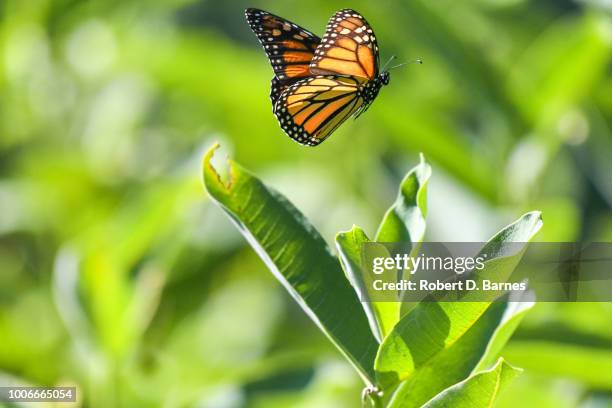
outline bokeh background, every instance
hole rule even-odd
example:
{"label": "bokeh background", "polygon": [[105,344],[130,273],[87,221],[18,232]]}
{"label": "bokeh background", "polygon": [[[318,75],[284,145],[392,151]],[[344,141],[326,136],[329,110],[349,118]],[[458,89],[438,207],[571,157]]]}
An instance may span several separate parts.
{"label": "bokeh background", "polygon": [[[357,223],[372,235],[385,209],[394,199],[399,181],[423,152],[434,168],[429,190],[428,240],[482,241],[526,210],[541,209],[545,224],[537,239],[544,241],[612,241],[612,3],[607,0],[531,0],[290,1],[88,0],[2,0],[0,12],[0,384],[78,385],[81,407],[358,407],[360,380],[288,296],[217,207],[207,197],[199,181],[202,152],[216,140],[223,144],[218,159],[229,154],[291,199],[331,242],[335,233]],[[268,95],[272,69],[245,21],[242,10],[249,6],[265,8],[322,35],[328,18],[338,9],[351,6],[367,17],[377,34],[383,60],[395,54],[400,62],[422,57],[424,64],[398,68],[367,114],[342,126],[330,139],[316,149],[299,146],[281,132],[271,112]],[[610,304],[539,304],[528,316],[504,352],[511,363],[527,369],[501,401],[502,407],[612,407],[612,308]]]}

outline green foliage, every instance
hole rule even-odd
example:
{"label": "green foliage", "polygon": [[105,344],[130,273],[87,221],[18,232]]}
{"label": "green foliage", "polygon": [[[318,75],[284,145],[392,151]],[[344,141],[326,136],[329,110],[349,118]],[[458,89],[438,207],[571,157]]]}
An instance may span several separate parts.
{"label": "green foliage", "polygon": [[[471,374],[486,369],[492,365],[499,354],[499,350],[504,345],[524,315],[534,304],[524,300],[518,303],[496,302],[488,306],[484,312],[476,321],[467,323],[467,331],[451,344],[437,345],[426,344],[423,348],[433,354],[409,373],[404,373],[407,377],[398,387],[389,406],[396,407],[419,407],[439,392],[466,378]],[[463,316],[452,320],[452,312],[447,316],[433,310],[428,316],[447,322],[448,325],[459,322]],[[468,313],[481,310],[480,304],[460,303],[457,306],[458,312]],[[389,344],[381,346],[379,353],[381,360],[393,357],[392,345],[390,340]],[[444,333],[434,331],[437,343],[446,340]],[[450,303],[431,303],[441,310]],[[419,327],[420,333],[427,329]],[[423,314],[414,317],[420,318]]]}
{"label": "green foliage", "polygon": [[[421,163],[409,172],[402,181],[396,201],[387,211],[378,229],[376,241],[381,242],[400,242],[417,243],[422,241],[425,232],[426,198],[426,186],[431,173],[430,167],[421,155]],[[369,241],[364,231],[355,225],[351,231],[337,233],[336,244],[344,271],[357,292],[365,296],[367,292],[363,290],[366,286],[363,281],[364,277],[361,271],[362,244]],[[379,343],[391,331],[401,316],[402,303],[369,301],[362,304]]]}
{"label": "green foliage", "polygon": [[503,359],[500,359],[496,365],[488,371],[481,372],[471,377],[463,382],[457,384],[444,391],[425,404],[423,408],[445,408],[443,407],[464,408],[491,407],[502,390],[520,371],[506,363]]}
{"label": "green foliage", "polygon": [[[379,383],[386,387],[391,387],[406,379],[422,366],[435,365],[436,357],[452,347],[469,332],[472,327],[477,325],[490,304],[485,302],[423,302],[402,318],[382,344],[376,359],[376,370]],[[523,252],[508,255],[498,252],[505,242],[528,242],[535,234],[541,226],[540,213],[529,213],[501,231],[487,243],[483,251],[489,251],[495,245],[497,257],[490,256],[486,262],[484,271],[485,275],[493,264],[497,273],[503,268],[508,273],[514,269]],[[485,342],[478,353],[483,353],[486,346],[486,340],[492,333],[487,336],[477,335],[472,341]],[[455,352],[447,354],[458,360],[470,360],[462,353]],[[428,336],[422,336],[423,332],[432,333]],[[505,261],[500,268],[500,260]],[[478,347],[468,347],[474,351]]]}
{"label": "green foliage", "polygon": [[[531,303],[515,304],[503,300],[495,303],[477,302],[422,302],[402,316],[400,299],[396,302],[366,302],[362,314],[348,283],[360,294],[367,285],[360,270],[362,244],[370,240],[358,226],[336,236],[340,264],[333,258],[322,238],[298,210],[283,197],[233,162],[229,162],[229,180],[224,182],[210,162],[217,146],[213,146],[204,156],[203,173],[204,184],[209,193],[228,215],[277,278],[307,313],[364,377],[367,389],[375,389],[365,395],[376,406],[383,404],[390,407],[419,407],[437,394],[442,392],[442,400],[470,399],[469,395],[489,381],[490,374],[473,374],[478,366],[484,368],[495,358]],[[418,245],[424,238],[425,220],[426,183],[431,171],[422,157],[421,164],[409,172],[401,185],[398,199],[384,217],[378,235],[395,239],[418,237],[413,243]],[[499,274],[510,274],[524,253],[524,246],[510,250],[507,243],[530,241],[542,225],[540,214],[532,211],[496,234],[480,251],[488,255],[483,274],[493,269]],[[507,368],[498,373],[495,381],[505,381]],[[371,358],[371,352],[378,347],[375,363]],[[338,269],[341,263],[347,276]],[[468,383],[457,387],[462,380]],[[368,331],[367,318],[372,332]]]}
{"label": "green foliage", "polygon": [[417,243],[423,240],[425,232],[425,219],[427,211],[426,194],[426,189],[427,183],[431,174],[431,168],[425,161],[421,154],[421,163],[407,174],[401,183],[398,196],[395,202],[385,215],[380,225],[376,235],[376,241],[381,242],[400,242]]}
{"label": "green foliage", "polygon": [[230,161],[230,180],[224,184],[210,163],[215,146],[205,156],[203,174],[205,184],[209,193],[229,215],[269,268],[321,329],[347,357],[367,381],[373,381],[373,364],[376,347],[376,342],[370,331],[355,294],[346,280],[338,263],[323,239],[296,208],[278,193],[270,189],[235,163]]}
{"label": "green foliage", "polygon": [[[336,245],[338,250],[340,262],[347,278],[357,293],[361,297],[367,297],[366,289],[370,282],[364,282],[365,277],[361,270],[362,256],[362,245],[370,240],[363,230],[355,226],[349,231],[341,232],[336,235]],[[385,335],[393,326],[397,320],[399,315],[399,306],[392,302],[374,302],[361,298],[363,308],[368,318],[372,331],[378,342],[382,341]]]}

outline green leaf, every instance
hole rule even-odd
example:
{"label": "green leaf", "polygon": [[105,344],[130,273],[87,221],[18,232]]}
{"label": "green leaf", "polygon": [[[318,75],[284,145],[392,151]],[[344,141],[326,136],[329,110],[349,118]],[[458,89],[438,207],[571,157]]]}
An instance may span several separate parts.
{"label": "green leaf", "polygon": [[526,312],[533,306],[533,302],[523,298],[518,302],[506,302],[500,301],[493,303],[471,328],[453,345],[440,353],[432,363],[421,368],[407,380],[401,383],[392,397],[392,403],[388,406],[402,408],[419,407],[438,393],[450,386],[466,378],[474,372],[489,368],[497,359],[499,352],[515,329]]}
{"label": "green leaf", "polygon": [[426,163],[423,155],[421,155],[419,164],[411,170],[405,177],[401,183],[399,193],[395,202],[392,206],[386,213],[380,225],[376,235],[376,242],[406,242],[417,243],[423,240],[426,225],[425,218],[427,210],[426,197],[426,191],[427,183],[431,174],[431,167]]}
{"label": "green leaf", "polygon": [[[376,241],[381,242],[396,242],[417,243],[422,242],[426,226],[425,218],[426,212],[426,188],[431,172],[431,168],[421,154],[419,164],[409,171],[401,183],[396,201],[387,211],[378,229]],[[336,237],[336,244],[345,273],[357,292],[363,296],[368,292],[364,289],[369,286],[363,282],[364,277],[361,269],[362,255],[362,244],[370,241],[365,232],[355,225],[350,231],[340,232]],[[362,302],[377,340],[382,341],[400,319],[402,303],[398,302]]]}
{"label": "green leaf", "polygon": [[[364,279],[372,276],[364,274],[362,270],[362,244],[370,241],[363,230],[354,225],[350,231],[338,233],[336,237],[336,244],[339,254],[342,266],[349,280],[359,295],[366,298],[368,295],[366,288],[371,286],[371,282],[364,282]],[[372,302],[367,299],[361,299],[363,307],[370,323],[371,328],[378,341],[381,342],[385,335],[389,333],[398,320],[401,303],[397,302]]]}
{"label": "green leaf", "polygon": [[[418,374],[418,370],[432,370],[438,365],[454,365],[453,361],[447,362],[448,358],[455,361],[466,356],[446,352],[453,346],[468,341],[462,338],[472,329],[479,330],[479,320],[489,307],[489,303],[483,302],[421,302],[416,307],[403,317],[380,346],[375,365],[378,384],[387,389],[395,387],[398,383]],[[496,272],[510,273],[522,256],[524,249],[508,253],[505,243],[512,242],[528,242],[540,228],[542,224],[539,212],[533,212],[525,215],[501,231],[486,244],[483,249],[489,256],[485,264],[485,272],[492,266]],[[481,358],[474,358],[474,368]],[[483,351],[474,350],[473,353],[482,355]]]}
{"label": "green leaf", "polygon": [[368,321],[355,294],[347,281],[337,260],[321,236],[299,211],[280,194],[264,185],[261,181],[230,160],[230,181],[225,185],[210,162],[217,144],[205,154],[203,166],[204,185],[212,198],[228,215],[275,276],[284,286],[310,317],[350,361],[369,385],[373,379],[373,365],[377,344],[368,326]]}
{"label": "green leaf", "polygon": [[488,342],[487,347],[478,365],[473,371],[481,371],[486,369],[492,365],[499,355],[501,351],[517,328],[526,313],[534,306],[533,295],[531,292],[523,292],[521,299],[514,299],[511,302],[505,303],[505,309],[500,321],[495,331]]}
{"label": "green leaf", "polygon": [[540,211],[533,211],[523,215],[521,218],[505,227],[492,238],[487,243],[481,251],[481,253],[500,254],[507,247],[503,244],[510,243],[528,243],[543,225]]}
{"label": "green leaf", "polygon": [[490,370],[479,373],[447,389],[425,404],[422,408],[486,408],[493,407],[495,402],[501,390],[522,371],[511,366],[502,359],[499,359],[498,363]]}
{"label": "green leaf", "polygon": [[[400,184],[398,195],[395,202],[386,212],[376,234],[376,242],[403,242],[410,245],[411,252],[415,251],[418,245],[412,246],[423,241],[426,228],[427,198],[427,184],[431,174],[431,168],[421,153],[419,164],[409,171]],[[373,307],[376,309],[384,309],[377,313],[380,317],[379,322],[382,338],[386,337],[401,317],[415,305],[404,301],[398,305],[391,305],[387,302],[380,302]]]}

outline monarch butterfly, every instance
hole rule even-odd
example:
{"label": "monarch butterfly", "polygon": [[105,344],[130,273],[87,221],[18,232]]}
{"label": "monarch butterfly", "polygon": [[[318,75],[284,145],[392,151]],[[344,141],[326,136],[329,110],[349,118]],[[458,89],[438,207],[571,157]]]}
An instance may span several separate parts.
{"label": "monarch butterfly", "polygon": [[337,12],[330,18],[323,40],[305,29],[285,19],[259,9],[249,8],[245,12],[247,21],[262,45],[270,61],[275,75],[271,82],[270,96],[274,113],[283,131],[294,140],[303,145],[316,146],[325,140],[350,116],[357,117],[368,109],[383,85],[388,85],[390,78],[389,71],[379,71],[379,58],[377,42],[372,29],[365,19],[354,10],[344,9]]}

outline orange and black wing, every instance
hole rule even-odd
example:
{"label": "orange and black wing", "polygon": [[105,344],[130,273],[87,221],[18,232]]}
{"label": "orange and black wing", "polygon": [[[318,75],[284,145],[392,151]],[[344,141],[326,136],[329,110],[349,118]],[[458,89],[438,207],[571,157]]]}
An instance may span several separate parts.
{"label": "orange and black wing", "polygon": [[256,35],[263,47],[269,59],[275,74],[272,81],[271,98],[274,103],[280,94],[288,85],[311,75],[309,68],[315,50],[320,43],[321,39],[309,31],[285,19],[262,10],[250,8],[245,11],[248,24]]}
{"label": "orange and black wing", "polygon": [[326,76],[317,76],[301,80],[284,90],[274,105],[274,112],[283,131],[293,139],[302,144],[312,146],[316,146],[324,140],[348,118],[363,106],[364,100],[359,91],[360,80],[350,77]]}
{"label": "orange and black wing", "polygon": [[315,51],[315,55],[310,66],[311,72],[316,75],[339,75],[359,77],[368,80],[373,80],[378,74],[379,59],[377,42],[372,29],[365,19],[355,11],[348,8],[337,12],[330,20],[327,26],[325,34],[320,44]]}

